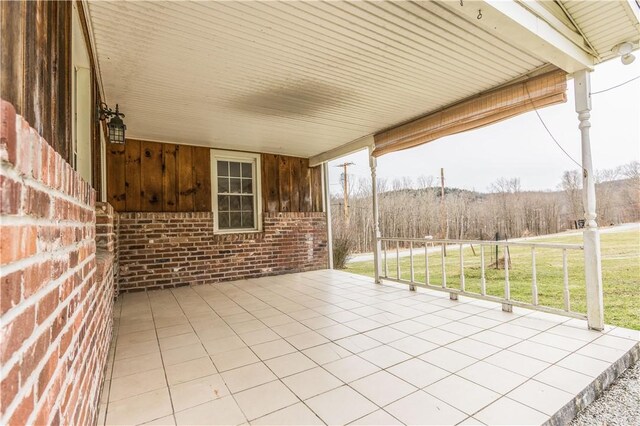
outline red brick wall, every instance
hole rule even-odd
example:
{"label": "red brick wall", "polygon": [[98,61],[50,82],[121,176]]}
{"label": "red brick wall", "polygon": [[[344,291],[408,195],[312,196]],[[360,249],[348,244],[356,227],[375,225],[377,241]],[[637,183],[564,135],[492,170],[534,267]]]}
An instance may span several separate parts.
{"label": "red brick wall", "polygon": [[95,231],[95,192],[15,111],[11,105],[2,101],[0,107],[0,188],[1,192],[0,253],[0,424],[13,425],[38,424],[93,424],[97,416],[97,402],[112,329],[112,274],[108,273],[112,267],[108,255],[96,258]]}
{"label": "red brick wall", "polygon": [[120,291],[130,291],[206,283],[327,268],[326,227],[326,217],[324,213],[265,213],[263,232],[243,234],[215,235],[213,231],[213,213],[120,213],[119,237]]}
{"label": "red brick wall", "polygon": [[118,280],[118,246],[117,242],[118,232],[119,217],[110,204],[106,202],[96,202],[96,242],[97,250],[110,254],[113,262],[113,267],[111,272],[113,276],[114,288],[113,296],[117,297],[119,293]]}

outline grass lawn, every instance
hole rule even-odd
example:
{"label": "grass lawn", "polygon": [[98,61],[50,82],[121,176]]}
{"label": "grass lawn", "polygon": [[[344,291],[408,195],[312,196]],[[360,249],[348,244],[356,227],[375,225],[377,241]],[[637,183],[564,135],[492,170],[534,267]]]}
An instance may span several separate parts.
{"label": "grass lawn", "polygon": [[[602,262],[604,294],[605,323],[628,328],[640,329],[640,234],[636,230],[601,234]],[[562,249],[536,248],[536,257],[539,304],[563,309]],[[511,299],[530,303],[532,299],[531,284],[531,249],[527,247],[510,247],[511,266],[509,273],[510,279]],[[568,265],[571,311],[586,313],[583,251],[579,250],[568,250]],[[466,291],[480,293],[480,248],[475,246],[476,256],[469,247],[463,250]],[[488,267],[495,259],[495,248],[485,247],[485,263],[487,294],[502,297],[504,290],[504,270]],[[459,250],[449,250],[446,262],[447,287],[460,288]],[[442,285],[441,256],[439,251],[428,255],[430,283],[434,285]],[[424,248],[417,248],[414,255],[415,282],[425,282],[425,267]],[[373,261],[348,263],[346,271],[373,277]],[[549,242],[582,244],[582,234],[577,235],[557,236],[533,240],[537,242]],[[396,272],[395,246],[388,251],[388,276],[395,278]],[[400,258],[401,277],[408,280],[410,276],[410,257]],[[500,248],[500,257],[504,256]]]}

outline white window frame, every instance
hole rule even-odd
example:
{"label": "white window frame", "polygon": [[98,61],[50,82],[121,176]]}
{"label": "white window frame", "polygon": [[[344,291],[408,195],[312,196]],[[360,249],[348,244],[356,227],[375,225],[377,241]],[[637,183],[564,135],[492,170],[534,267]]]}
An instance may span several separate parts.
{"label": "white window frame", "polygon": [[[214,233],[219,234],[253,233],[262,231],[263,214],[262,210],[261,169],[261,155],[256,153],[241,152],[211,149],[211,169],[212,183],[211,187],[212,197],[212,207],[214,215]],[[253,186],[254,208],[254,228],[219,229],[218,224],[218,180],[217,161],[231,161],[252,162]]]}

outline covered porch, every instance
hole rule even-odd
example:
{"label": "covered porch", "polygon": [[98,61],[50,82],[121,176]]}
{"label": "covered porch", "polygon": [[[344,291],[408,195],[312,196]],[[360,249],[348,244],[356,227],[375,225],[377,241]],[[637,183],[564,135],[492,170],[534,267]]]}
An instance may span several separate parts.
{"label": "covered porch", "polygon": [[515,307],[513,312],[503,312],[499,303],[465,298],[451,301],[446,293],[421,288],[414,292],[405,286],[388,282],[378,285],[369,278],[332,270],[321,270],[295,274],[121,295],[114,306],[114,332],[100,404],[99,424],[407,424],[564,424],[598,396],[619,374],[639,357],[638,331],[606,326],[602,332],[588,330],[584,321]]}

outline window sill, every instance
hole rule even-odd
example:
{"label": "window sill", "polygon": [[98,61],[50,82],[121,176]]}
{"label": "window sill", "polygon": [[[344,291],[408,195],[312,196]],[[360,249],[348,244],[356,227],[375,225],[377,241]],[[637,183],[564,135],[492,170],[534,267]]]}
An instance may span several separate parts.
{"label": "window sill", "polygon": [[225,235],[246,234],[262,234],[264,230],[260,229],[236,229],[232,230],[214,230],[214,235]]}

